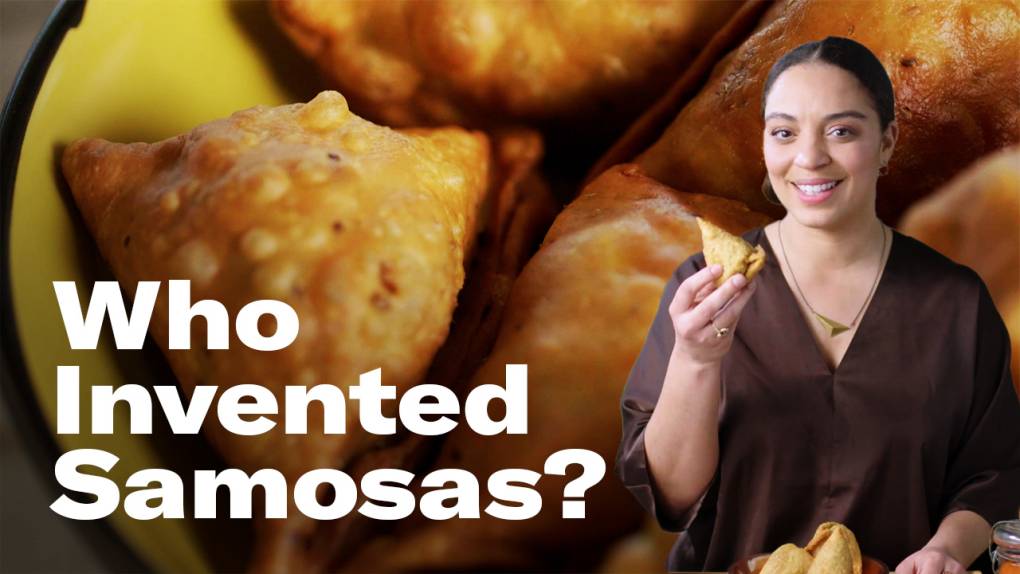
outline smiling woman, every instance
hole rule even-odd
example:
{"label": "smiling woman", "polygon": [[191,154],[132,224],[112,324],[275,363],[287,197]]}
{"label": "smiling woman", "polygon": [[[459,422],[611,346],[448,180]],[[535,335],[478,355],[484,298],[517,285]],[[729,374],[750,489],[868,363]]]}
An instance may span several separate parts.
{"label": "smiling woman", "polygon": [[803,547],[820,522],[842,522],[858,536],[861,552],[906,572],[937,574],[961,572],[983,551],[991,523],[1014,515],[1020,499],[1012,485],[1020,483],[1020,429],[1010,424],[1020,413],[1009,372],[1009,335],[978,274],[885,225],[876,214],[876,184],[891,156],[898,136],[891,85],[880,62],[865,46],[845,38],[831,37],[794,48],[775,63],[763,88],[763,154],[769,177],[762,189],[786,208],[785,218],[743,235],[750,244],[763,244],[767,264],[750,284],[739,275],[713,289],[719,270],[707,267],[702,253],[685,260],[666,285],[655,320],[623,393],[624,434],[618,457],[618,472],[623,482],[665,529],[681,533],[670,555],[669,570],[721,570],[738,560],[791,542]]}
{"label": "smiling woman", "polygon": [[[791,51],[777,62],[766,80],[762,98],[762,111],[765,123],[763,149],[768,175],[762,190],[785,207],[794,220],[809,227],[843,227],[858,229],[874,228],[877,178],[891,157],[898,135],[892,86],[879,61],[863,46],[855,42],[830,37],[824,41],[805,44]],[[878,234],[872,233],[868,242]]]}

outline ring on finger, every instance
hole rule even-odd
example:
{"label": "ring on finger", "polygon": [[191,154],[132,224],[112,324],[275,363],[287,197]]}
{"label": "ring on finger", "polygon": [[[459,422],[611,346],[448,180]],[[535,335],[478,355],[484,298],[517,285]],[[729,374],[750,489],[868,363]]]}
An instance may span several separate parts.
{"label": "ring on finger", "polygon": [[715,323],[712,319],[711,325],[715,332],[715,338],[722,338],[726,336],[730,333],[731,329],[727,327],[718,327]]}

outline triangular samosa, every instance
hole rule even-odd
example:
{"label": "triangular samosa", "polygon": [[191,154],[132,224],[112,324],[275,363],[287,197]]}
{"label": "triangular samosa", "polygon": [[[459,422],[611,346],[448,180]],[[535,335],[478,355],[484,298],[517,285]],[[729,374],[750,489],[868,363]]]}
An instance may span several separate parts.
{"label": "triangular samosa", "polygon": [[[63,171],[88,226],[115,275],[129,295],[140,280],[163,281],[150,329],[188,395],[196,385],[231,386],[250,382],[270,389],[283,410],[285,385],[331,384],[343,389],[359,383],[359,375],[381,367],[382,383],[403,390],[419,382],[448,333],[457,295],[463,283],[465,255],[475,233],[477,212],[488,185],[489,147],[487,136],[457,128],[395,131],[355,117],[339,92],[323,92],[306,104],[251,108],[200,126],[186,134],[151,144],[123,144],[94,139],[77,140],[63,152]],[[346,416],[346,433],[324,435],[324,409],[314,400],[308,410],[308,434],[285,434],[282,414],[275,428],[260,436],[245,437],[226,432],[211,415],[204,430],[230,464],[246,469],[277,468],[292,480],[311,468],[341,468],[369,446],[387,438],[365,433],[349,400],[346,413],[326,412],[329,416]],[[243,305],[258,299],[282,300],[296,310],[301,326],[296,340],[282,351],[264,352],[246,348],[231,331],[228,350],[205,350],[205,320],[193,320],[191,350],[168,350],[167,279],[191,280],[191,302],[212,298],[224,304],[232,320]]]}
{"label": "triangular samosa", "polygon": [[863,566],[861,553],[855,536],[848,528],[841,524],[833,522],[825,522],[818,527],[811,541],[806,545],[805,550],[814,557],[807,574],[861,574]]}
{"label": "triangular samosa", "polygon": [[764,266],[766,255],[761,245],[753,247],[741,237],[732,234],[698,216],[697,222],[701,231],[703,247],[706,263],[710,265],[718,264],[723,266],[723,273],[716,281],[717,286],[721,286],[730,277],[739,273],[744,275],[749,282]]}

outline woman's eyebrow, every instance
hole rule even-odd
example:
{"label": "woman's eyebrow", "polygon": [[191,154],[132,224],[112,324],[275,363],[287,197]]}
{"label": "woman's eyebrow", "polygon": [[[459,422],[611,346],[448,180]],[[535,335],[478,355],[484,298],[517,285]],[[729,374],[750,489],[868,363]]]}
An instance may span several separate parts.
{"label": "woman's eyebrow", "polygon": [[[823,119],[827,122],[843,118],[848,118],[867,119],[867,116],[861,112],[853,110],[847,110],[826,115]],[[792,122],[796,122],[797,118],[789,114],[781,112],[772,112],[764,118],[766,122],[771,119],[781,119]]]}
{"label": "woman's eyebrow", "polygon": [[858,111],[849,110],[826,115],[824,118],[827,122],[834,120],[848,117],[852,118],[863,119],[861,120],[868,119],[866,115]]}
{"label": "woman's eyebrow", "polygon": [[782,119],[793,122],[797,121],[795,117],[789,114],[781,112],[773,112],[765,116],[764,120],[767,121],[774,118]]}

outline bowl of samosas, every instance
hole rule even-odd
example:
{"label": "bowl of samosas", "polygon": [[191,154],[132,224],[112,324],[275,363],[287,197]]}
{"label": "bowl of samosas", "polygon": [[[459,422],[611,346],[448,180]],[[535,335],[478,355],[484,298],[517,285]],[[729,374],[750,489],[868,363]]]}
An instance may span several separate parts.
{"label": "bowl of samosas", "polygon": [[[834,34],[854,38],[879,55],[896,88],[900,138],[887,176],[879,182],[878,211],[883,220],[976,270],[985,280],[1013,338],[1013,381],[1020,358],[1020,247],[1016,240],[1020,195],[1020,24],[1010,0],[848,3],[807,0],[707,2],[688,0],[593,2],[422,1],[341,2],[328,0],[87,2],[62,3],[37,42],[5,106],[3,120],[3,385],[21,428],[37,436],[44,475],[63,451],[91,448],[116,452],[121,460],[106,476],[121,486],[138,468],[279,470],[290,479],[315,468],[339,469],[357,480],[378,468],[399,468],[418,475],[453,466],[483,479],[505,468],[539,469],[555,450],[583,447],[612,462],[620,439],[619,398],[672,270],[703,247],[697,218],[737,236],[783,215],[759,193],[762,180],[760,95],[771,62],[795,45]],[[619,482],[609,474],[585,493],[586,518],[564,519],[557,504],[570,477],[546,477],[534,487],[548,503],[531,519],[372,520],[357,514],[323,522],[293,512],[288,518],[135,520],[119,509],[94,530],[131,557],[117,569],[179,572],[660,571],[675,536],[662,536]],[[307,434],[287,434],[282,425],[257,437],[243,437],[208,423],[199,435],[175,436],[158,420],[152,434],[57,434],[55,375],[59,365],[80,365],[83,397],[90,385],[171,384],[186,398],[203,386],[261,385],[283,404],[287,385],[332,385],[345,392],[373,368],[402,394],[422,384],[442,385],[462,398],[483,385],[504,383],[507,364],[528,364],[528,436],[482,436],[463,427],[437,437],[411,434],[323,433],[323,411],[309,410]],[[234,317],[249,300],[284,300],[300,316],[301,332],[289,348],[265,354],[236,343],[210,351],[202,320],[193,322],[193,348],[170,346],[167,292],[156,297],[149,336],[142,350],[117,350],[108,332],[91,351],[71,351],[51,282],[118,280],[132,297],[135,283],[191,280],[191,300],[215,299]],[[860,556],[851,574],[886,572],[884,565]],[[484,488],[477,505],[493,502]],[[410,484],[418,497],[431,488]]]}
{"label": "bowl of samosas", "polygon": [[884,562],[862,555],[853,532],[840,523],[827,522],[818,526],[812,538],[803,548],[791,543],[783,544],[771,553],[758,555],[735,563],[728,570],[729,574],[886,574],[890,571]]}
{"label": "bowl of samosas", "polygon": [[[738,561],[728,569],[728,574],[761,574],[765,564],[771,556],[771,554],[760,554],[745,560]],[[864,574],[887,574],[891,571],[883,562],[866,556],[862,557],[862,568],[861,572]],[[811,570],[791,570],[787,571],[791,574],[795,572],[807,573]],[[824,570],[816,570],[821,573]]]}

